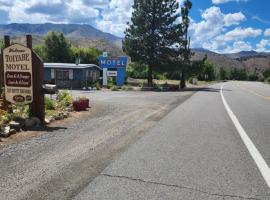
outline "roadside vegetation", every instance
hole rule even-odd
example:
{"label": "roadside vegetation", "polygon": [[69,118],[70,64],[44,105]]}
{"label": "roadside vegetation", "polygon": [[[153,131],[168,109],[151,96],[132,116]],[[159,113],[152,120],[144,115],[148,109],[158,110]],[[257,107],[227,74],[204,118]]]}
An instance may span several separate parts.
{"label": "roadside vegetation", "polygon": [[33,47],[34,51],[39,55],[44,62],[61,63],[74,63],[77,57],[78,58],[80,59],[80,63],[85,64],[89,64],[89,63],[98,65],[98,57],[103,53],[99,50],[95,48],[81,48],[73,46],[69,41],[65,38],[63,33],[53,31],[48,33],[45,37],[45,44],[43,45],[37,45]]}
{"label": "roadside vegetation", "polygon": [[[31,118],[29,111],[29,106],[27,105],[22,106],[10,105],[7,111],[1,108],[3,102],[1,97],[0,99],[0,132],[2,137],[8,137],[14,128],[15,133],[20,131],[21,129],[25,129],[30,128],[37,125],[41,125],[41,121],[35,118]],[[45,119],[45,123],[49,123],[50,121],[62,119],[67,118],[69,114],[72,110],[72,104],[74,100],[68,91],[60,91],[57,95],[56,99],[52,99],[45,96],[45,112],[46,114]]]}
{"label": "roadside vegetation", "polygon": [[4,47],[4,43],[2,39],[0,39],[0,49],[1,51]]}

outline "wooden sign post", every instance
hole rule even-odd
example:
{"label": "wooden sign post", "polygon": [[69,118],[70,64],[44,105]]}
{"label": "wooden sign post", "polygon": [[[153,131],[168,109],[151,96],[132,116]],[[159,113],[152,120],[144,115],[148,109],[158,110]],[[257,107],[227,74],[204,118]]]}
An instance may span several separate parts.
{"label": "wooden sign post", "polygon": [[30,34],[26,36],[27,45],[26,47],[20,44],[14,44],[10,45],[10,40],[8,36],[5,36],[5,47],[2,54],[1,63],[1,69],[0,73],[1,81],[0,86],[5,88],[4,91],[5,92],[4,99],[4,107],[6,108],[10,103],[18,106],[23,105],[29,104],[30,117],[38,117],[43,123],[45,116],[44,100],[43,85],[43,63],[39,57],[33,52],[32,47],[32,38]]}
{"label": "wooden sign post", "polygon": [[[4,92],[4,88],[5,86],[4,79],[4,67],[3,60],[4,62],[3,57],[3,51],[1,51],[0,62],[0,86],[1,92],[5,93]],[[2,109],[8,111],[8,109],[10,104],[7,100],[6,102],[5,94],[4,93],[3,100]],[[10,46],[10,37],[8,36],[4,36],[4,48],[6,48]]]}

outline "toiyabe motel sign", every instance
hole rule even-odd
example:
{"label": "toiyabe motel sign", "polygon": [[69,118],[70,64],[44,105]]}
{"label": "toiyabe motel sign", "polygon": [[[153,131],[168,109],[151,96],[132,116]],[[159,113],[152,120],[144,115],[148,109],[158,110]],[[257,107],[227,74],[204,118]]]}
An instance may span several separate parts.
{"label": "toiyabe motel sign", "polygon": [[32,53],[31,49],[19,44],[13,44],[3,50],[3,58],[4,74],[5,92],[5,96],[6,100],[13,104],[18,105],[24,105],[29,104],[33,102],[33,93],[32,62]]}

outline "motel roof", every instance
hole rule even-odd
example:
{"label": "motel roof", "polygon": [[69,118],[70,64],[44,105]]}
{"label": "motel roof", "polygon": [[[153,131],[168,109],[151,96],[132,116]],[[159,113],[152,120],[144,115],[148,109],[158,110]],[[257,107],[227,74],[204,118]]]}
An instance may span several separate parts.
{"label": "motel roof", "polygon": [[81,64],[77,65],[72,63],[44,63],[44,67],[47,68],[53,68],[68,69],[81,69],[96,68],[100,70],[103,70],[100,67],[94,64]]}

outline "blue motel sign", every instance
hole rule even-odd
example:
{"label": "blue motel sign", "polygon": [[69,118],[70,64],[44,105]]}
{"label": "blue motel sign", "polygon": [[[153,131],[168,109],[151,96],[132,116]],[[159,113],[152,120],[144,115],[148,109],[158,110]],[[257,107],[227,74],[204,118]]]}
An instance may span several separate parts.
{"label": "blue motel sign", "polygon": [[100,56],[99,59],[99,64],[100,66],[103,70],[103,85],[107,85],[107,78],[109,73],[106,73],[111,70],[117,71],[116,82],[118,87],[119,86],[123,86],[125,81],[126,72],[126,68],[128,59],[126,56],[112,57],[106,57]]}

